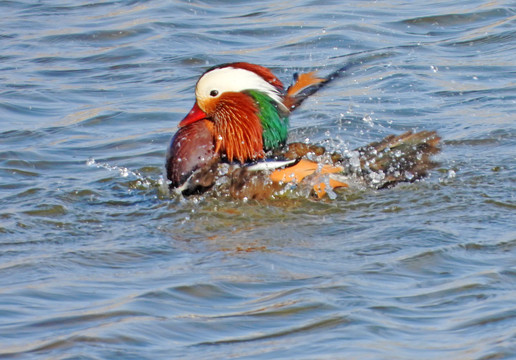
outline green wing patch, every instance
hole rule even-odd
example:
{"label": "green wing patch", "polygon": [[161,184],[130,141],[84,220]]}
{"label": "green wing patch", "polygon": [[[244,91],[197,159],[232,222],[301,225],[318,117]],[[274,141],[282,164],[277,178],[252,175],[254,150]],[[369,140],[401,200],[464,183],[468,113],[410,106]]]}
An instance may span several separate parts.
{"label": "green wing patch", "polygon": [[289,120],[288,116],[284,116],[280,115],[280,112],[275,101],[265,94],[259,91],[249,90],[249,94],[253,97],[259,109],[259,115],[263,129],[263,134],[264,150],[266,151],[280,147],[286,143],[288,134]]}

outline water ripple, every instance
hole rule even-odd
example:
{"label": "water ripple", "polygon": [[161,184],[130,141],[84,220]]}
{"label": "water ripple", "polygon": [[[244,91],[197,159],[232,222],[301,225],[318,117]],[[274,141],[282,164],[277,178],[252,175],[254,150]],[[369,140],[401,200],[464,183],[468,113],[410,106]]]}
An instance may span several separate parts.
{"label": "water ripple", "polygon": [[[0,358],[165,358],[316,359],[511,358],[514,353],[516,284],[515,169],[514,7],[507,2],[471,1],[466,8],[458,2],[354,2],[303,0],[291,2],[227,3],[218,1],[172,2],[1,2],[0,61],[0,288]],[[336,151],[346,151],[390,134],[416,129],[436,129],[444,140],[438,168],[426,179],[385,191],[343,191],[334,201],[299,198],[244,203],[224,198],[170,196],[164,189],[163,165],[167,143],[193,102],[195,81],[209,66],[230,61],[250,61],[270,67],[286,85],[295,73],[316,70],[326,75],[351,59],[361,61],[347,76],[309,99],[292,116],[291,140],[316,142]]]}

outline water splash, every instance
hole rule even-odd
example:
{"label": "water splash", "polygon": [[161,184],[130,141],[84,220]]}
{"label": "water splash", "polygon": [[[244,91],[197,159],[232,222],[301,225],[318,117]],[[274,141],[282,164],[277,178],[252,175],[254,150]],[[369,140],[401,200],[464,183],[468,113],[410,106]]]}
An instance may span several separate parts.
{"label": "water splash", "polygon": [[456,173],[453,169],[449,169],[443,176],[439,178],[439,182],[442,184],[449,184],[453,182],[456,177]]}
{"label": "water splash", "polygon": [[164,175],[160,175],[157,180],[147,176],[143,175],[137,171],[131,170],[126,167],[123,167],[103,162],[98,162],[93,158],[89,158],[86,162],[87,166],[105,169],[111,171],[118,172],[119,176],[123,178],[134,178],[136,181],[132,184],[131,188],[138,188],[149,189],[154,187],[158,187],[160,193],[168,194],[167,180],[164,180]]}

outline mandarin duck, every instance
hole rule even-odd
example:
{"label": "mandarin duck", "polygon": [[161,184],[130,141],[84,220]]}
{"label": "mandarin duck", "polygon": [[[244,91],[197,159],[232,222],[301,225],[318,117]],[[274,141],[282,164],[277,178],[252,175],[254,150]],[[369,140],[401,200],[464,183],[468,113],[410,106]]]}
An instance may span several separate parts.
{"label": "mandarin duck", "polygon": [[268,69],[263,66],[242,62],[219,65],[207,70],[199,79],[195,88],[196,100],[191,110],[179,124],[179,129],[171,140],[166,159],[166,172],[170,190],[184,195],[199,194],[215,187],[220,194],[227,194],[233,198],[258,199],[269,198],[293,188],[307,190],[311,195],[320,198],[338,188],[344,188],[359,183],[378,189],[388,187],[403,181],[414,181],[426,175],[428,170],[436,165],[430,159],[430,155],[437,153],[440,139],[434,131],[408,132],[398,136],[391,135],[379,142],[375,142],[345,154],[329,153],[321,146],[302,143],[287,144],[289,116],[305,99],[331,81],[343,75],[351,65],[347,65],[324,78],[317,77],[314,72],[294,75],[294,82],[286,91],[280,80]]}

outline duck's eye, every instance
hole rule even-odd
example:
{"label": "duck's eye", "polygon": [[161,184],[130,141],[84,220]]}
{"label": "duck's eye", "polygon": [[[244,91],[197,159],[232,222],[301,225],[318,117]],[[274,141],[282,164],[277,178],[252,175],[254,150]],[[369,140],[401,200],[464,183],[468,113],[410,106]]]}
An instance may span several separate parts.
{"label": "duck's eye", "polygon": [[218,90],[212,90],[210,91],[210,95],[211,97],[215,97],[219,94]]}

